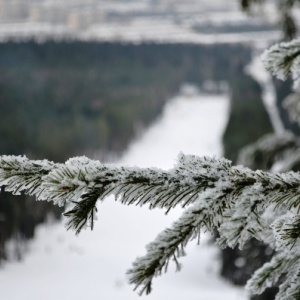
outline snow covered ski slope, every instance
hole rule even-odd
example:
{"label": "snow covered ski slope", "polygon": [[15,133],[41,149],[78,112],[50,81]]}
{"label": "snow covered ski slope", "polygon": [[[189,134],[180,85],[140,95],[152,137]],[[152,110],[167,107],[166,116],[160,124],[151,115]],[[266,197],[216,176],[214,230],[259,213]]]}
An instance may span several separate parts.
{"label": "snow covered ski slope", "polygon": [[[141,299],[136,292],[132,291],[133,287],[128,285],[125,273],[137,256],[145,254],[144,246],[154,239],[156,235],[181,214],[181,209],[177,209],[166,216],[163,211],[144,208],[123,206],[110,198],[98,205],[99,213],[94,232],[84,231],[77,238],[73,232],[66,231],[62,223],[40,226],[37,232],[36,239],[30,243],[28,252],[22,262],[7,263],[0,270],[0,280],[1,300],[80,300],[84,299],[121,300]],[[160,120],[145,132],[141,138],[131,144],[127,152],[118,164],[145,166],[154,166],[166,169],[172,167],[179,152],[200,155],[221,155],[221,136],[227,118],[228,101],[226,96],[197,95],[191,99],[176,98],[168,103]],[[231,286],[218,277],[218,251],[215,246],[206,244],[207,237],[203,236],[200,246],[194,240],[187,246],[187,256],[180,259],[184,269],[180,272],[174,272],[175,268],[171,263],[167,273],[154,281],[153,292],[148,296],[142,296],[143,299],[156,300],[168,299],[177,300],[181,299],[194,300],[242,300],[247,298],[242,290]]]}

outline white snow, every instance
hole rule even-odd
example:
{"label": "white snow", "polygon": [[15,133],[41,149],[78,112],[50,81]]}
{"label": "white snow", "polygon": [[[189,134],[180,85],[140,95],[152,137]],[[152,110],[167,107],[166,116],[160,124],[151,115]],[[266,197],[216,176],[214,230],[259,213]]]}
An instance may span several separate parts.
{"label": "white snow", "polygon": [[[150,211],[145,208],[127,207],[115,202],[111,198],[98,205],[99,212],[94,231],[83,231],[77,238],[72,231],[67,233],[62,223],[43,225],[38,228],[35,240],[30,243],[29,250],[22,262],[11,262],[4,265],[0,272],[1,300],[30,300],[41,299],[45,300],[120,299],[147,299],[152,300],[169,299],[240,300],[247,299],[243,290],[230,285],[218,277],[218,251],[216,247],[206,243],[207,237],[203,236],[200,247],[194,240],[187,248],[187,256],[179,260],[183,265],[182,272],[174,272],[175,267],[170,263],[168,273],[154,280],[154,291],[148,296],[139,297],[127,283],[125,273],[137,256],[143,255],[145,245],[154,239],[156,235],[181,214],[179,207],[166,217],[163,211],[157,210]],[[197,95],[191,98],[175,98],[166,105],[163,115],[140,139],[132,143],[124,157],[120,160],[120,164],[169,168],[175,163],[179,152],[187,154],[221,156],[221,135],[227,118],[228,100],[226,96]]]}

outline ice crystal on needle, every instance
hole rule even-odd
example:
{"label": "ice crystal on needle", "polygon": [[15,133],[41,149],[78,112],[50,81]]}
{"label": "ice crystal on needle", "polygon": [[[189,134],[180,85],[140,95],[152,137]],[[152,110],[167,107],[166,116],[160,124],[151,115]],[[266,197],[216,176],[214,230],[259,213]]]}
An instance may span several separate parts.
{"label": "ice crystal on needle", "polygon": [[[274,282],[277,277],[268,273],[280,268],[286,272],[286,280],[291,280],[292,284],[287,287],[284,280],[281,287],[290,290],[293,296],[297,282],[294,268],[285,269],[291,260],[299,263],[296,249],[300,250],[300,223],[298,213],[300,209],[300,175],[293,172],[278,174],[252,170],[241,166],[232,166],[229,160],[180,154],[175,168],[166,171],[155,168],[117,167],[108,165],[83,157],[72,158],[64,164],[57,164],[47,161],[32,161],[25,157],[5,156],[0,157],[0,185],[16,194],[22,192],[32,195],[36,195],[37,199],[51,201],[59,205],[69,204],[65,215],[68,219],[68,227],[74,229],[77,233],[88,224],[93,227],[98,202],[103,201],[110,195],[115,195],[115,200],[127,205],[146,205],[150,208],[162,208],[168,211],[178,205],[187,207],[180,218],[169,228],[164,231],[151,243],[147,246],[147,254],[134,262],[132,269],[128,271],[130,282],[141,288],[141,292],[150,293],[153,278],[165,270],[172,259],[180,269],[179,257],[184,254],[184,248],[189,241],[199,235],[201,228],[213,232],[216,228],[220,235],[218,243],[223,247],[239,245],[242,249],[245,242],[252,237],[265,241],[286,255],[280,259],[273,259],[260,271],[254,275],[248,286],[252,291],[255,285],[260,292]],[[261,274],[270,276],[263,281]]]}
{"label": "ice crystal on needle", "polygon": [[269,49],[265,51],[261,57],[266,69],[281,80],[285,80],[290,73],[294,81],[294,86],[298,87],[300,83],[300,56],[299,58],[300,50],[300,40],[296,39],[289,42],[284,42],[277,44],[273,46]]}

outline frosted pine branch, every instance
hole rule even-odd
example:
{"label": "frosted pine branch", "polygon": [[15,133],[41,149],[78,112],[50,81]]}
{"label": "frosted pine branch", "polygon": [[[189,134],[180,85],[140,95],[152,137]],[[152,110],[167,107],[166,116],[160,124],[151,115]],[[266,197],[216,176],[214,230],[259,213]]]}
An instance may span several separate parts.
{"label": "frosted pine branch", "polygon": [[287,277],[283,283],[279,286],[279,291],[275,298],[275,300],[296,300],[300,299],[300,269],[299,260],[298,262],[293,265],[292,265],[290,269],[286,275]]}
{"label": "frosted pine branch", "polygon": [[43,182],[42,177],[48,174],[54,167],[60,166],[46,160],[41,160],[31,161],[24,156],[0,156],[0,186],[6,186],[5,190],[14,194],[19,195],[23,190],[26,194],[39,196],[44,191],[42,186]]}
{"label": "frosted pine branch", "polygon": [[284,42],[274,45],[270,49],[266,50],[262,56],[262,60],[267,70],[280,79],[285,80],[290,73],[294,81],[295,86],[299,86],[300,80],[300,40],[297,39],[290,42]]}
{"label": "frosted pine branch", "polygon": [[200,238],[200,233],[201,229],[213,232],[213,230],[219,226],[224,212],[228,207],[228,200],[225,194],[219,193],[215,189],[215,193],[205,192],[200,195],[197,202],[183,213],[179,220],[174,223],[171,228],[168,228],[158,235],[156,239],[146,247],[148,253],[143,257],[137,259],[133,264],[132,269],[128,271],[130,283],[135,284],[137,289],[141,285],[140,295],[144,292],[147,294],[151,292],[152,286],[152,281],[155,276],[161,275],[162,271],[166,271],[171,259],[175,262],[177,270],[180,270],[181,266],[178,259],[182,256],[185,255],[184,248],[191,239]]}
{"label": "frosted pine branch", "polygon": [[[4,156],[0,157],[0,186],[5,186],[6,190],[17,194],[21,192],[36,196],[37,199],[51,201],[58,205],[65,205],[69,209],[65,214],[68,219],[68,227],[78,232],[87,225],[93,227],[98,202],[104,201],[109,195],[114,195],[115,200],[127,205],[146,205],[150,208],[162,208],[167,211],[179,205],[187,209],[179,220],[159,235],[147,248],[147,254],[136,261],[129,272],[130,282],[141,288],[141,292],[150,293],[153,278],[161,273],[168,265],[169,261],[173,259],[179,269],[179,257],[184,254],[184,248],[188,242],[200,233],[201,228],[211,231],[218,229],[220,236],[219,244],[233,247],[238,244],[241,248],[251,236],[264,241],[284,252],[288,261],[291,251],[299,253],[300,222],[298,215],[300,208],[300,173],[291,172],[283,174],[273,174],[268,172],[256,171],[240,166],[232,166],[229,160],[187,155],[180,155],[177,163],[174,168],[167,171],[154,168],[117,167],[103,164],[98,161],[90,160],[85,157],[79,157],[68,160],[65,164],[57,164],[47,161],[32,161],[24,157]],[[279,295],[288,290],[291,298],[277,298],[292,300],[298,295],[298,269],[293,267],[287,276],[294,284],[283,281]],[[269,285],[264,279],[265,273],[258,273],[259,278],[260,290]],[[266,270],[272,272],[273,265]]]}
{"label": "frosted pine branch", "polygon": [[[69,160],[64,164],[55,165],[46,161],[42,162],[51,166],[44,172],[38,173],[38,179],[39,189],[30,190],[31,194],[36,194],[38,200],[52,201],[60,206],[70,202],[75,205],[67,214],[71,219],[68,225],[79,232],[82,227],[90,218],[90,214],[98,201],[103,200],[111,194],[115,195],[115,199],[127,205],[147,205],[151,208],[160,207],[168,210],[179,204],[185,206],[194,202],[198,197],[199,192],[203,191],[207,188],[213,187],[218,178],[229,166],[229,161],[213,159],[181,156],[175,168],[167,172],[159,169],[119,168],[104,165],[97,161],[93,161],[86,158],[74,158]],[[0,185],[7,185],[6,189],[11,190],[12,186],[16,186],[26,192],[32,187],[28,182],[27,178],[21,176],[17,177],[13,176],[16,169],[24,167],[15,163],[13,169],[2,168],[3,180],[0,181]],[[26,162],[26,168],[36,176],[37,170],[31,167],[39,163],[25,158],[16,157],[11,160]],[[0,163],[5,163],[7,157],[0,157]],[[23,180],[25,186],[20,186]],[[91,198],[96,201],[87,201]],[[9,182],[5,178],[11,178]]]}
{"label": "frosted pine branch", "polygon": [[162,271],[166,271],[170,260],[174,260],[177,270],[180,270],[181,266],[178,260],[179,257],[185,255],[184,248],[190,240],[199,236],[201,228],[206,227],[209,222],[209,216],[206,209],[197,205],[195,207],[187,209],[179,219],[171,228],[168,228],[158,235],[156,239],[146,247],[147,253],[144,257],[138,258],[133,264],[132,269],[128,271],[129,279],[130,283],[135,284],[136,288],[142,286],[140,293],[146,292],[146,294],[150,294],[152,287],[152,281],[155,276],[161,275]]}
{"label": "frosted pine branch", "polygon": [[[67,203],[72,203],[73,207],[67,214],[70,219],[69,225],[77,230],[90,219],[90,214],[98,201],[103,201],[108,195],[114,195],[116,200],[127,205],[147,205],[151,208],[163,208],[169,210],[180,204],[184,207],[197,201],[205,199],[214,199],[227,196],[226,208],[228,209],[227,214],[232,215],[232,209],[236,212],[240,204],[244,209],[253,199],[259,209],[254,213],[259,216],[271,202],[275,202],[278,206],[287,205],[288,209],[299,208],[300,204],[299,185],[299,174],[291,172],[282,175],[259,171],[254,171],[241,167],[233,167],[227,159],[201,158],[192,155],[188,156],[181,155],[175,167],[168,171],[152,168],[143,169],[139,168],[106,166],[97,161],[90,160],[84,157],[70,159],[64,164],[56,164],[45,161],[31,161],[24,157],[0,157],[0,185],[5,186],[7,190],[15,193],[21,191],[31,194],[35,194],[39,200],[47,200],[59,205],[63,205]],[[223,222],[220,208],[214,204],[210,209],[214,209],[214,225],[217,226]],[[245,207],[241,204],[245,202]]]}
{"label": "frosted pine branch", "polygon": [[300,217],[298,214],[294,214],[290,212],[287,213],[287,214],[275,220],[271,227],[273,229],[274,235],[276,239],[277,244],[277,248],[282,250],[287,249],[291,249],[295,247],[295,245],[296,245],[300,246],[299,241],[300,243]]}
{"label": "frosted pine branch", "polygon": [[284,252],[280,252],[273,257],[270,262],[265,263],[261,268],[254,273],[252,277],[248,282],[246,288],[253,293],[257,294],[261,294],[265,289],[276,285],[282,276],[289,273],[289,271],[293,271],[294,266],[298,264],[300,259],[300,255],[297,251],[293,251],[288,255]]}
{"label": "frosted pine branch", "polygon": [[295,155],[295,151],[298,151],[300,144],[300,139],[296,137],[289,131],[285,131],[282,135],[279,136],[273,133],[265,135],[258,140],[254,143],[243,148],[240,152],[238,158],[238,164],[248,167],[252,169],[257,169],[270,170],[274,164],[278,162],[286,159],[290,159]]}

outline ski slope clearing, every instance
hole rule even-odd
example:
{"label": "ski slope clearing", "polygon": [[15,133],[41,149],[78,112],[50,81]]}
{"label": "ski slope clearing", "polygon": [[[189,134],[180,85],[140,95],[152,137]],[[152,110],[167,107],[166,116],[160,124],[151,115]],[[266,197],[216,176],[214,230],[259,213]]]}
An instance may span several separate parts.
{"label": "ski slope clearing", "polygon": [[[139,296],[127,282],[125,273],[137,256],[145,254],[145,245],[154,239],[156,235],[181,214],[180,207],[166,216],[163,210],[149,210],[145,208],[122,206],[110,197],[98,205],[98,220],[93,231],[83,231],[79,236],[75,236],[74,232],[66,231],[62,223],[48,224],[39,227],[35,240],[30,243],[28,251],[23,261],[5,264],[0,271],[1,300],[67,300],[98,299],[111,300],[120,299],[124,300],[141,299],[157,300],[168,299],[177,300],[181,299],[194,300],[242,300],[247,298],[243,290],[232,286],[218,277],[218,249],[208,242],[209,237],[203,235],[199,245],[193,240],[187,247],[187,255],[180,260],[183,266],[182,272],[175,272],[175,266],[170,264],[168,272],[154,281],[153,292],[148,296]],[[226,122],[228,107],[228,100],[226,96],[196,95],[189,98],[178,97],[168,103],[161,118],[136,141],[132,143],[118,164],[144,166],[154,166],[166,169],[172,167],[179,152],[187,154],[218,156],[222,154],[221,135]]]}

